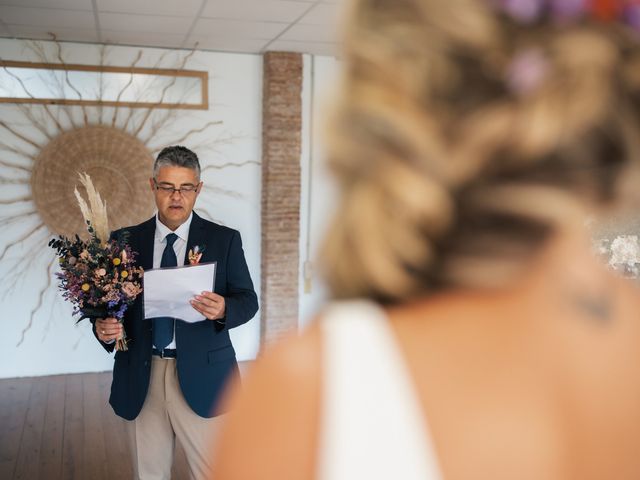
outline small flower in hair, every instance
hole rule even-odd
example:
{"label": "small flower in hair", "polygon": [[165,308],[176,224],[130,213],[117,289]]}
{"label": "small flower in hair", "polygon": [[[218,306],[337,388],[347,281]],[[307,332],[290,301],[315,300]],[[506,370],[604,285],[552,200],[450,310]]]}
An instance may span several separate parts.
{"label": "small flower in hair", "polygon": [[540,49],[528,49],[516,54],[507,70],[507,83],[510,90],[517,95],[525,95],[537,90],[544,81],[548,73],[549,69],[548,61]]}
{"label": "small flower in hair", "polygon": [[622,2],[619,0],[590,0],[590,10],[591,10],[595,18],[604,21],[612,21],[619,17],[622,10]]}
{"label": "small flower in hair", "polygon": [[195,248],[189,250],[188,254],[188,258],[190,265],[196,265],[200,262],[205,246],[199,246],[197,245],[193,247]]}
{"label": "small flower in hair", "polygon": [[625,22],[635,30],[640,32],[640,4],[636,3],[631,3],[626,5],[623,12],[623,16],[625,20]]}
{"label": "small flower in hair", "polygon": [[504,12],[515,20],[524,23],[530,23],[538,19],[544,7],[545,1],[543,0],[500,0],[501,7]]}
{"label": "small flower in hair", "polygon": [[563,23],[567,21],[571,21],[580,17],[587,11],[587,0],[551,0],[551,6],[552,16],[558,21]]}

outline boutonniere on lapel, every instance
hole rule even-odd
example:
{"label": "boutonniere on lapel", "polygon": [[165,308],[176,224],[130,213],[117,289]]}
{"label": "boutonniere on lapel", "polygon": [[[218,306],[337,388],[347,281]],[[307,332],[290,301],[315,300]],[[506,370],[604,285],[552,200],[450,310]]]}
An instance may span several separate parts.
{"label": "boutonniere on lapel", "polygon": [[192,265],[196,265],[200,263],[205,246],[200,246],[196,245],[191,249],[189,250],[188,255],[189,264]]}

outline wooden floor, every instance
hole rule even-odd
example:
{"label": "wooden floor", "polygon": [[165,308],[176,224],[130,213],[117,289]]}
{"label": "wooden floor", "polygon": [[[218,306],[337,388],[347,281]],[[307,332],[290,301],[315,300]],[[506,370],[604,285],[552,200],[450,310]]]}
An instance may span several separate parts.
{"label": "wooden floor", "polygon": [[[45,479],[49,480],[62,479],[132,479],[132,467],[124,421],[115,415],[108,403],[108,399],[111,380],[111,372],[0,380],[0,479]],[[187,466],[182,449],[178,445],[172,479],[188,479]]]}

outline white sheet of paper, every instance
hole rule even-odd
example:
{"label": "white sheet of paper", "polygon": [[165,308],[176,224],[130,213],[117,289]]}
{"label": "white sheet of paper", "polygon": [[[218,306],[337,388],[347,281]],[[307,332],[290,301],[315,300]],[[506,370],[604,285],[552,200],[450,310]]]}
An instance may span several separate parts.
{"label": "white sheet of paper", "polygon": [[173,317],[191,323],[201,321],[206,318],[191,306],[190,301],[195,295],[199,295],[203,291],[212,291],[215,281],[216,262],[180,267],[161,268],[144,271],[144,310],[146,319],[158,317]]}

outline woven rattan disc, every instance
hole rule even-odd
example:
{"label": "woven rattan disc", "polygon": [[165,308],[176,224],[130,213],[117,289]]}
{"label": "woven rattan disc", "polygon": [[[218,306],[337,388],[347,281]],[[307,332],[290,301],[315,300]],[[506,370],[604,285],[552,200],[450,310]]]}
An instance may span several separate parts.
{"label": "woven rattan disc", "polygon": [[78,179],[78,173],[83,172],[89,175],[101,196],[107,203],[110,230],[124,226],[137,224],[151,216],[155,207],[148,180],[152,173],[153,157],[141,141],[121,130],[104,126],[88,126],[65,132],[56,137],[43,148],[35,162],[31,179],[32,195],[39,214],[49,229],[57,234],[71,236],[77,233],[85,237],[86,227],[74,194],[74,187],[86,198],[86,194]]}

